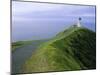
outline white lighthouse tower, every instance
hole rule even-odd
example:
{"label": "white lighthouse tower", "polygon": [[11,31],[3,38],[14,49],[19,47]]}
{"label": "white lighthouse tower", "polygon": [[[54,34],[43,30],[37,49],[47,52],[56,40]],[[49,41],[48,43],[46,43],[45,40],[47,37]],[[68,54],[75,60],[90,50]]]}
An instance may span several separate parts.
{"label": "white lighthouse tower", "polygon": [[81,18],[80,17],[78,18],[77,27],[81,27]]}

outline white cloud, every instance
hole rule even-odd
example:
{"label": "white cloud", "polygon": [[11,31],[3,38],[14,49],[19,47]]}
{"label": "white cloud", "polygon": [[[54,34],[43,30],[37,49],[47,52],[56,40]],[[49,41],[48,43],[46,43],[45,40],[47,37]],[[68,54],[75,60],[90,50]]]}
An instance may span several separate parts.
{"label": "white cloud", "polygon": [[37,12],[41,11],[45,11],[51,10],[55,9],[53,10],[58,9],[61,7],[61,6],[53,4],[48,4],[40,3],[26,2],[20,2],[12,1],[12,12],[15,13],[15,12],[18,13],[24,13],[22,14],[34,11],[39,11]]}

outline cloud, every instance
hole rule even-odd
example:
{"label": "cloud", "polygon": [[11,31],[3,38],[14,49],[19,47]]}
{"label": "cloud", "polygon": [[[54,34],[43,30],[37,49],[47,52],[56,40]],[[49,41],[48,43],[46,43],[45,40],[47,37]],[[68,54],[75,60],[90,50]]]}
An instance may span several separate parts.
{"label": "cloud", "polygon": [[[47,19],[53,18],[51,19],[55,18],[57,19],[58,18],[64,18],[71,17],[84,16],[88,16],[90,17],[95,16],[95,10],[94,12],[95,8],[94,7],[88,6],[83,6],[69,5],[54,4],[39,3],[25,2],[19,2],[13,1],[12,4],[12,18],[13,16],[15,21],[16,19],[18,22],[18,18],[19,20],[27,18],[26,19],[27,21],[31,20],[32,18],[35,19],[47,18],[45,19],[49,18]],[[29,20],[27,20],[28,18]]]}
{"label": "cloud", "polygon": [[[19,2],[13,1],[12,4],[12,21],[14,25],[25,25],[25,23],[27,24],[31,24],[31,25],[35,24],[34,26],[39,24],[40,23],[45,26],[44,24],[47,23],[54,25],[56,21],[57,22],[65,22],[63,23],[67,22],[65,23],[69,22],[73,22],[77,21],[78,16],[79,17],[82,17],[84,20],[84,17],[89,19],[86,21],[94,22],[95,20],[94,21],[95,17],[95,7],[93,6],[86,6],[70,5],[54,4],[41,3],[25,2]],[[19,24],[14,24],[17,23]]]}
{"label": "cloud", "polygon": [[[76,5],[72,5],[54,4],[40,3],[26,2],[22,2],[12,1],[12,25],[13,39],[17,40],[21,40],[30,38],[34,36],[35,37],[39,36],[40,37],[45,38],[49,37],[49,38],[51,37],[60,31],[73,24],[76,23],[78,17],[82,17],[82,20],[86,27],[90,27],[92,26],[88,26],[87,23],[92,25],[93,27],[95,23],[95,7],[93,6],[84,6]],[[89,28],[91,29],[95,28],[94,26],[93,28]]]}

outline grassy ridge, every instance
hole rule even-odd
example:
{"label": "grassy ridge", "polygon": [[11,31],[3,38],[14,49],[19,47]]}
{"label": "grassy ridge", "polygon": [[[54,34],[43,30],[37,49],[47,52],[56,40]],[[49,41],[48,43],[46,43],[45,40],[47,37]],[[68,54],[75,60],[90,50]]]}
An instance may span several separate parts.
{"label": "grassy ridge", "polygon": [[64,30],[64,31],[60,33],[53,39],[44,44],[42,44],[32,56],[29,60],[27,60],[23,66],[22,71],[27,73],[28,72],[38,72],[55,71],[72,70],[90,69],[94,69],[96,67],[96,63],[95,59],[96,53],[95,48],[96,50],[95,46],[96,48],[95,40],[96,42],[95,36],[95,32],[93,32],[87,29],[83,28],[69,28],[68,30]]}
{"label": "grassy ridge", "polygon": [[32,40],[28,41],[30,40],[26,41],[21,41],[13,42],[12,45],[12,52],[13,52],[18,48],[29,45],[33,44],[31,43],[37,44],[35,43],[40,43],[40,44],[50,39],[45,39],[47,40]]}
{"label": "grassy ridge", "polygon": [[12,51],[15,51],[16,48],[20,48],[20,47],[24,46],[25,43],[21,41],[17,41],[19,42],[13,42],[12,45]]}

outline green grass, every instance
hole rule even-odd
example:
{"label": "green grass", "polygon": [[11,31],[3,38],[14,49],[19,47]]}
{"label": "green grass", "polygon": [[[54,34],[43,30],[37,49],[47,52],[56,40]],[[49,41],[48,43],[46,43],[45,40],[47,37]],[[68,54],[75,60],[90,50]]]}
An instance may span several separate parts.
{"label": "green grass", "polygon": [[95,52],[96,48],[96,39],[95,32],[89,30],[85,28],[79,28],[75,27],[77,28],[70,28],[59,33],[57,36],[45,43],[40,45],[36,51],[37,52],[34,52],[32,56],[26,61],[22,68],[22,72],[26,73],[31,72],[38,72],[55,71],[71,70],[75,70],[90,69],[95,69],[96,67],[96,50]]}
{"label": "green grass", "polygon": [[16,48],[19,48],[25,44],[21,41],[17,41],[19,42],[13,42],[12,45],[12,51],[15,51]]}
{"label": "green grass", "polygon": [[11,46],[12,48],[12,52],[13,52],[18,48],[29,45],[29,44],[34,43],[41,43],[45,41],[48,41],[46,40],[28,40],[26,41],[21,41],[13,42]]}

